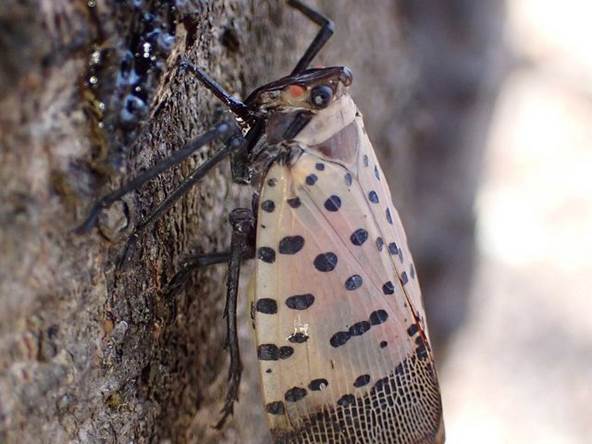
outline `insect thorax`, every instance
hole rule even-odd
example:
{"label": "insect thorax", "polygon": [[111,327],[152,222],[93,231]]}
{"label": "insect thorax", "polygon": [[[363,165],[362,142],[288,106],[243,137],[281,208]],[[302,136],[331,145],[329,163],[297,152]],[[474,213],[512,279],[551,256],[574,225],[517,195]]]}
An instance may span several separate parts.
{"label": "insect thorax", "polygon": [[294,164],[305,151],[324,160],[338,163],[349,169],[354,165],[358,152],[359,139],[363,124],[356,116],[361,116],[349,95],[344,95],[327,108],[315,113],[304,110],[283,110],[272,113],[267,120],[264,135],[254,151],[253,164],[253,169],[260,172],[266,171],[273,161],[290,166]]}

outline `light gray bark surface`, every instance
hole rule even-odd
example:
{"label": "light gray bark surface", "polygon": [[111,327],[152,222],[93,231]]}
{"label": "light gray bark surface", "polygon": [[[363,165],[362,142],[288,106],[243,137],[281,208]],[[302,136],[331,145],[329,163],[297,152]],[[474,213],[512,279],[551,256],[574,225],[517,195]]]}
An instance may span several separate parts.
{"label": "light gray bark surface", "polygon": [[[250,192],[231,185],[227,164],[216,170],[141,237],[140,246],[125,269],[118,267],[131,226],[167,195],[215,146],[142,188],[104,214],[101,229],[81,237],[71,234],[96,197],[113,189],[208,128],[219,116],[219,104],[189,75],[178,72],[177,63],[183,55],[204,68],[228,90],[243,97],[254,87],[288,73],[318,29],[303,17],[275,0],[157,1],[8,0],[0,5],[0,330],[0,442],[195,442],[261,443],[268,439],[258,398],[256,364],[247,321],[241,324],[245,378],[236,417],[222,433],[213,430],[224,395],[227,360],[224,350],[224,268],[218,266],[198,273],[184,292],[168,300],[162,290],[189,252],[221,250],[229,244],[228,211],[250,202]],[[427,202],[443,182],[423,183],[417,179],[432,160],[416,158],[424,142],[417,134],[425,121],[447,117],[430,110],[429,99],[419,104],[425,73],[413,35],[429,36],[429,27],[415,20],[431,8],[421,7],[419,16],[390,0],[371,2],[318,2],[319,8],[336,21],[338,32],[316,62],[349,65],[354,73],[353,95],[365,115],[367,127],[386,169],[403,221],[413,225],[411,243],[420,259],[432,245],[415,241],[430,236],[431,224],[416,202],[418,188]],[[464,221],[471,224],[475,179],[455,178],[471,188],[445,212],[454,213],[460,204]],[[123,61],[128,50],[141,77],[133,83]],[[142,57],[153,27],[163,32]],[[482,142],[476,140],[461,153],[479,151]],[[472,240],[461,248],[470,256]],[[467,163],[476,168],[479,155]],[[481,92],[479,81],[471,87]]]}

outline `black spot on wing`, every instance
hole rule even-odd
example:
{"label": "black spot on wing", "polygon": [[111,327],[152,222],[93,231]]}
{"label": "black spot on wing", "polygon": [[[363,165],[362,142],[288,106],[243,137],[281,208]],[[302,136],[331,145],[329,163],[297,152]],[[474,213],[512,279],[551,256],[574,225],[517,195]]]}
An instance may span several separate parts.
{"label": "black spot on wing", "polygon": [[288,337],[288,341],[292,343],[298,343],[298,344],[306,342],[308,340],[309,336],[302,332],[298,332],[293,334]]}
{"label": "black spot on wing", "polygon": [[286,359],[290,357],[294,352],[293,348],[289,346],[285,346],[279,347],[274,344],[262,344],[257,347],[258,358],[259,360],[270,361],[275,361],[279,359]]}
{"label": "black spot on wing", "polygon": [[358,228],[360,229],[355,230],[350,237],[350,239],[353,245],[360,246],[368,239],[368,231],[362,228]]}
{"label": "black spot on wing", "polygon": [[345,344],[351,338],[351,334],[348,332],[342,331],[340,331],[336,333],[331,337],[330,342],[331,346],[337,348]]}
{"label": "black spot on wing", "polygon": [[371,313],[370,317],[370,321],[372,325],[378,325],[384,323],[388,318],[388,313],[384,310],[380,309],[375,311]]}
{"label": "black spot on wing", "polygon": [[354,323],[347,331],[337,331],[330,339],[330,345],[336,348],[345,344],[353,337],[360,336],[368,331],[374,326],[384,323],[388,318],[388,313],[384,310],[380,309],[372,312],[369,317],[369,321],[362,321]]}
{"label": "black spot on wing", "polygon": [[307,391],[305,388],[299,387],[293,387],[285,392],[284,399],[288,402],[296,402],[302,399],[307,395]]}
{"label": "black spot on wing", "polygon": [[389,295],[394,293],[394,284],[390,281],[388,281],[383,285],[382,290],[385,295]]}
{"label": "black spot on wing", "polygon": [[279,359],[279,348],[274,344],[262,344],[258,346],[257,352],[259,360],[274,361]]}
{"label": "black spot on wing", "polygon": [[317,162],[315,165],[315,167],[318,171],[322,171],[325,170],[325,165],[322,163],[321,162]]}
{"label": "black spot on wing", "polygon": [[281,401],[276,401],[266,404],[265,409],[267,413],[274,415],[281,415],[285,413],[285,407],[283,402]]}
{"label": "black spot on wing", "polygon": [[292,255],[298,253],[303,247],[305,242],[303,237],[299,235],[293,236],[287,236],[280,240],[279,245],[279,250],[278,248],[280,254]]}
{"label": "black spot on wing", "polygon": [[301,203],[300,199],[299,197],[296,197],[288,199],[287,200],[288,205],[292,208],[296,208],[300,207]]}
{"label": "black spot on wing", "polygon": [[386,212],[386,219],[388,223],[392,225],[393,223],[393,221],[390,210],[391,209],[387,208],[385,214]]}
{"label": "black spot on wing", "polygon": [[261,207],[263,210],[270,213],[274,211],[275,207],[275,203],[271,200],[264,200],[266,201],[262,202]]}
{"label": "black spot on wing", "polygon": [[255,307],[256,311],[265,314],[277,314],[277,304],[276,300],[269,298],[261,298],[256,301]]}
{"label": "black spot on wing", "polygon": [[267,180],[267,182],[268,186],[273,187],[277,184],[277,179],[275,178],[271,178]]}
{"label": "black spot on wing", "polygon": [[328,252],[317,255],[313,262],[314,266],[318,271],[325,272],[329,272],[334,270],[337,264],[338,260],[337,256],[332,252]]}
{"label": "black spot on wing", "polygon": [[268,263],[274,263],[275,261],[275,252],[272,248],[268,247],[260,247],[257,252],[257,257],[262,261]]}
{"label": "black spot on wing", "polygon": [[365,153],[363,156],[363,165],[366,167],[368,167],[369,163],[369,159],[367,155]]}
{"label": "black spot on wing", "polygon": [[315,174],[311,174],[306,177],[305,181],[307,185],[312,186],[317,182],[318,178]]}
{"label": "black spot on wing", "polygon": [[381,252],[383,249],[384,243],[384,239],[383,241],[382,237],[378,237],[376,240],[376,246],[379,252]]}
{"label": "black spot on wing", "polygon": [[344,176],[344,178],[346,186],[350,187],[352,185],[353,181],[352,175],[350,173],[346,173]]}
{"label": "black spot on wing", "polygon": [[286,359],[290,357],[294,353],[294,349],[290,346],[283,346],[279,348],[279,358],[282,359]]}
{"label": "black spot on wing", "polygon": [[421,345],[423,346],[417,347],[416,351],[418,358],[422,360],[428,358],[428,354],[427,349],[425,345]]}
{"label": "black spot on wing", "polygon": [[416,351],[417,357],[421,360],[426,359],[428,356],[428,352],[424,338],[422,336],[418,336],[415,341],[417,345]]}
{"label": "black spot on wing", "polygon": [[388,244],[388,250],[391,255],[397,255],[398,253],[398,248],[396,243],[394,242],[392,242]]}
{"label": "black spot on wing", "polygon": [[416,323],[412,324],[408,327],[407,332],[410,337],[413,337],[419,330],[419,329]]}
{"label": "black spot on wing", "polygon": [[338,211],[341,207],[341,199],[336,195],[332,195],[325,201],[324,206],[327,211],[334,212]]}
{"label": "black spot on wing", "polygon": [[370,378],[371,379],[369,374],[364,374],[357,377],[353,384],[356,388],[362,387],[366,385],[370,382]]}
{"label": "black spot on wing", "polygon": [[356,323],[349,328],[349,334],[352,336],[360,336],[367,332],[371,328],[371,324],[367,321],[362,321]]}
{"label": "black spot on wing", "polygon": [[371,191],[368,193],[368,197],[369,201],[376,204],[379,203],[379,199],[377,194],[375,191]]}
{"label": "black spot on wing", "polygon": [[294,295],[287,298],[285,302],[288,307],[295,310],[305,310],[312,306],[315,300],[314,295],[310,294],[300,294],[298,295]]}
{"label": "black spot on wing", "polygon": [[407,272],[403,271],[400,278],[402,285],[403,285],[407,284],[408,280]]}
{"label": "black spot on wing", "polygon": [[363,283],[363,278],[359,275],[355,274],[351,276],[345,281],[345,286],[346,290],[352,291],[357,289],[361,287]]}
{"label": "black spot on wing", "polygon": [[317,378],[319,379],[314,379],[309,383],[308,388],[312,391],[320,391],[327,387],[329,383],[326,379],[322,378]]}

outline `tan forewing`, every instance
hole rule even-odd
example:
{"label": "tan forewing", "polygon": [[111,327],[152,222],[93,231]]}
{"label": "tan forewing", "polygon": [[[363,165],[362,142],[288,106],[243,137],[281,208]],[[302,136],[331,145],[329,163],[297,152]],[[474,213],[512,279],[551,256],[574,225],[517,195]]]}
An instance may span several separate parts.
{"label": "tan forewing", "polygon": [[[358,151],[357,162],[348,167],[324,158],[304,145],[305,153],[289,165],[274,164],[269,171],[261,191],[257,238],[258,253],[254,305],[256,333],[265,401],[272,432],[288,442],[419,442],[437,430],[441,413],[435,372],[423,322],[424,315],[421,297],[401,223],[390,199],[388,188],[358,116],[351,124],[356,125]],[[381,398],[393,405],[379,408]],[[412,392],[422,384],[422,394]],[[390,222],[385,213],[389,208]]]}

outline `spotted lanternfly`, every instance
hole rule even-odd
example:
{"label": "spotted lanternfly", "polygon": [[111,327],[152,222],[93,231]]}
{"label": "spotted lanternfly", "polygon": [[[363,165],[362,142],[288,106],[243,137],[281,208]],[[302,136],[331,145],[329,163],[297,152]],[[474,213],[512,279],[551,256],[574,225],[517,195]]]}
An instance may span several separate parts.
{"label": "spotted lanternfly", "polygon": [[229,215],[233,232],[230,251],[196,256],[173,280],[170,288],[179,288],[193,268],[222,262],[229,265],[226,312],[231,363],[228,394],[219,427],[233,410],[233,402],[237,399],[241,373],[236,324],[236,304],[240,262],[254,257],[257,265],[250,292],[265,410],[273,438],[278,443],[390,443],[429,444],[445,442],[440,394],[418,281],[402,224],[391,198],[391,194],[364,127],[362,116],[347,91],[353,79],[347,67],[306,68],[333,32],[333,23],[297,0],[287,2],[322,27],[320,32],[290,75],[256,89],[243,103],[229,95],[200,69],[183,61],[183,68],[193,73],[240,118],[240,126],[234,121],[223,122],[119,190],[101,199],[78,231],[85,232],[94,225],[100,210],[215,139],[223,139],[225,147],[192,173],[146,220],[137,226],[132,241],[217,163],[230,156],[234,182],[256,186],[253,209],[236,209]]}

